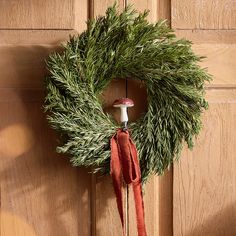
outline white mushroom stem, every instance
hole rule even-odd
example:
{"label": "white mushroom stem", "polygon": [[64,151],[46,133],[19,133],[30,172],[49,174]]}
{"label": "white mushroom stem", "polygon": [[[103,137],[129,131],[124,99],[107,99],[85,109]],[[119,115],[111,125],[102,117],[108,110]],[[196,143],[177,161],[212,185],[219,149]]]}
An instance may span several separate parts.
{"label": "white mushroom stem", "polygon": [[128,121],[127,106],[120,106],[121,114],[120,115],[120,119],[121,123],[129,122]]}
{"label": "white mushroom stem", "polygon": [[128,118],[127,109],[128,107],[132,107],[134,106],[134,102],[131,99],[127,98],[122,98],[115,100],[115,102],[113,104],[114,107],[119,108],[120,108],[120,121],[125,127],[126,129],[127,127]]}

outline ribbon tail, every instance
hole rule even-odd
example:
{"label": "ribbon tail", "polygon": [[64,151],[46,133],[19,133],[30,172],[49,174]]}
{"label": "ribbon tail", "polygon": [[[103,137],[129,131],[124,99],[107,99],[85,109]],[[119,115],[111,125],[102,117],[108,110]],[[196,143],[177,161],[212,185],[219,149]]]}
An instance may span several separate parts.
{"label": "ribbon tail", "polygon": [[111,175],[113,181],[113,185],[116,196],[117,205],[122,225],[123,232],[123,236],[126,236],[125,228],[123,208],[123,198],[122,189],[123,177],[127,185],[128,184],[132,184],[134,194],[134,198],[136,211],[136,216],[137,224],[138,236],[147,236],[145,224],[144,210],[144,206],[142,192],[141,177],[141,173],[138,158],[137,150],[129,135],[127,131],[118,130],[116,134],[112,137],[110,142],[111,148],[111,159],[110,163]]}
{"label": "ribbon tail", "polygon": [[138,236],[147,236],[145,223],[144,206],[143,198],[142,193],[141,177],[141,173],[139,165],[139,163],[137,155],[137,149],[131,139],[130,141],[130,151],[133,158],[134,166],[138,176],[138,181],[136,181],[132,183],[134,196],[135,205],[136,213],[137,226],[138,232]]}
{"label": "ribbon tail", "polygon": [[112,179],[113,183],[114,191],[116,195],[116,199],[118,210],[120,217],[122,225],[123,236],[125,236],[126,235],[125,230],[124,216],[123,209],[123,205],[122,180],[122,170],[120,161],[119,157],[118,146],[114,135],[111,139],[110,143],[111,149],[111,157],[110,168],[110,172]]}
{"label": "ribbon tail", "polygon": [[142,190],[141,183],[133,183],[133,187],[134,197],[136,213],[137,226],[138,232],[138,236],[147,236],[145,224],[144,213],[144,207],[142,195]]}

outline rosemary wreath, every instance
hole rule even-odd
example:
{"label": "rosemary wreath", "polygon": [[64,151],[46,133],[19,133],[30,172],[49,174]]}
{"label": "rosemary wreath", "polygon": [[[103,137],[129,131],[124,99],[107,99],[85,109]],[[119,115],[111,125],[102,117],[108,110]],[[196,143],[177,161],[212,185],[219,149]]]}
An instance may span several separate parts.
{"label": "rosemary wreath", "polygon": [[178,159],[184,140],[190,149],[193,145],[193,137],[199,133],[202,125],[200,117],[203,110],[207,108],[207,102],[204,98],[204,84],[211,79],[205,70],[199,67],[198,63],[202,58],[192,53],[191,42],[184,39],[176,39],[175,34],[167,25],[165,21],[160,21],[155,24],[150,24],[146,18],[149,12],[138,13],[130,7],[119,14],[115,6],[107,9],[105,16],[88,21],[87,30],[77,36],[73,36],[65,45],[62,53],[53,53],[49,58],[47,63],[50,74],[46,79],[47,93],[45,103],[46,111],[49,111],[48,119],[52,127],[61,133],[61,145],[56,149],[60,153],[68,153],[71,157],[71,161],[74,166],[80,166],[93,167],[93,171],[100,171],[104,174],[109,173],[110,153],[109,141],[119,126],[109,114],[104,113],[100,96],[113,78],[132,78],[141,81],[146,84],[148,105],[146,113],[135,122],[129,124],[129,129],[138,150],[143,183],[152,174],[161,174],[174,160]]}

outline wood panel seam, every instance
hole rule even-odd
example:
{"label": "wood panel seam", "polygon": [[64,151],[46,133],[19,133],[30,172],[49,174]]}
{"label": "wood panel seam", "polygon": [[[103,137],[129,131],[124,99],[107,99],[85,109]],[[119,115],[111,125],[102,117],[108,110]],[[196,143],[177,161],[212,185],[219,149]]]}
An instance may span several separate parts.
{"label": "wood panel seam", "polygon": [[90,205],[90,232],[91,236],[96,236],[96,176],[95,174],[91,174],[91,188]]}
{"label": "wood panel seam", "polygon": [[43,31],[62,31],[75,30],[75,28],[62,28],[64,29],[60,28],[44,28],[46,29],[38,28],[0,28],[0,30],[5,30],[5,31],[7,30],[12,31],[12,30],[16,31],[20,30],[23,31],[21,30],[28,31],[40,31],[38,30]]}
{"label": "wood panel seam", "polygon": [[194,30],[199,31],[235,31],[236,29],[236,28],[226,29],[216,29],[208,28],[210,29],[206,28],[179,28],[173,27],[174,30],[189,30],[196,31]]}
{"label": "wood panel seam", "polygon": [[90,0],[88,1],[88,5],[89,11],[88,10],[89,15],[88,13],[88,19],[93,19],[94,17],[94,0]]}

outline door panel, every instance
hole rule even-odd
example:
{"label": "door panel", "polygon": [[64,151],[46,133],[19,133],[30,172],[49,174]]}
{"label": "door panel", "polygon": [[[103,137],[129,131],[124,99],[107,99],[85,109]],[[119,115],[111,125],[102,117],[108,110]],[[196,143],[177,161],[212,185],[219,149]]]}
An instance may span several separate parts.
{"label": "door panel", "polygon": [[236,3],[235,1],[227,0],[192,0],[191,3],[187,0],[172,0],[172,25],[174,28],[183,29],[183,28],[188,29],[236,29],[236,21],[235,17]]}
{"label": "door panel", "polygon": [[236,197],[236,176],[235,169],[236,163],[235,154],[236,138],[235,134],[236,118],[236,89],[210,89],[207,93],[207,97],[210,103],[210,107],[204,116],[204,128],[196,143],[195,147],[193,151],[185,150],[179,163],[175,164],[174,173],[174,235],[194,236],[201,235],[220,235],[236,235],[236,228],[235,224],[236,218],[236,209],[235,205]]}
{"label": "door panel", "polygon": [[199,55],[203,56],[207,56],[207,59],[205,59],[201,62],[201,66],[205,68],[208,68],[209,73],[214,76],[214,80],[212,81],[211,86],[218,87],[222,86],[233,87],[236,85],[235,75],[236,61],[234,58],[236,54],[236,44],[212,44],[206,43],[208,44],[197,44],[193,46],[194,51]]}
{"label": "door panel", "polygon": [[195,0],[192,5],[187,1],[182,1],[174,0],[172,3],[172,26],[177,29],[178,36],[187,38],[191,40],[195,43],[193,47],[194,51],[199,55],[208,56],[201,63],[202,67],[208,67],[209,73],[213,75],[213,81],[207,85],[207,92],[206,96],[209,101],[209,110],[204,113],[203,120],[203,129],[200,135],[196,140],[196,144],[193,151],[185,149],[179,162],[174,165],[173,186],[173,229],[174,235],[189,236],[197,236],[204,235],[213,236],[236,235],[236,230],[235,226],[236,212],[235,204],[236,198],[235,187],[236,175],[234,170],[236,166],[235,158],[236,152],[234,149],[236,140],[234,135],[236,118],[235,114],[236,110],[235,103],[236,99],[235,86],[236,77],[235,62],[236,53],[235,48],[236,37],[235,24],[235,2],[226,0],[222,1],[205,1]]}
{"label": "door panel", "polygon": [[[104,14],[105,10],[116,1],[110,0],[71,0],[67,1],[59,0],[38,1],[20,0],[0,1],[0,201],[1,235],[54,236],[121,235],[121,226],[112,185],[111,178],[88,174],[91,170],[71,167],[68,157],[56,154],[57,136],[48,125],[42,107],[44,94],[43,79],[47,73],[45,62],[50,52],[60,49],[60,44],[69,38],[69,34],[77,34],[86,28],[85,20]],[[130,3],[139,11],[150,10],[149,21],[154,22],[161,18],[166,18],[171,26],[176,30],[178,37],[184,37],[195,42],[193,48],[196,53],[209,57],[200,64],[209,68],[209,72],[214,76],[214,80],[207,88],[207,96],[210,102],[210,109],[204,113],[204,128],[192,152],[184,148],[182,159],[162,176],[151,178],[144,189],[145,217],[149,236],[236,235],[236,230],[233,223],[236,219],[235,198],[236,194],[235,189],[236,179],[235,170],[235,141],[234,132],[236,113],[235,101],[236,97],[235,82],[235,44],[236,40],[235,17],[235,2],[230,0],[214,1],[193,0],[189,5],[189,1],[171,0],[128,0],[118,0],[118,6],[121,11]],[[134,100],[136,105],[129,112],[131,120],[137,119],[146,109],[146,89],[135,81],[127,80],[127,95]],[[119,78],[111,83],[103,93],[104,109],[118,119],[120,113],[111,106],[116,98],[126,96],[126,80]],[[133,201],[132,189],[124,188],[125,215],[126,229],[130,236],[136,236],[136,218]]]}
{"label": "door panel", "polygon": [[90,179],[85,170],[71,168],[68,158],[60,156],[55,153],[56,137],[54,133],[48,126],[44,115],[41,108],[42,104],[42,92],[27,89],[23,90],[13,89],[1,89],[0,106],[1,115],[0,128],[0,158],[1,200],[1,235],[31,235],[31,230],[36,235],[89,235],[90,203],[89,204],[90,184]]}
{"label": "door panel", "polygon": [[[91,176],[86,169],[72,168],[67,157],[56,154],[57,137],[47,123],[45,115],[42,111],[44,93],[43,82],[46,72],[45,60],[50,52],[58,49],[61,42],[68,38],[69,34],[83,29],[87,14],[86,8],[87,1],[45,1],[41,3],[37,1],[10,1],[0,1],[0,123],[0,217],[1,221],[0,234],[4,236],[14,235],[21,236],[35,235],[39,236],[54,235],[64,236],[69,235],[90,235],[91,231],[90,226],[91,213],[90,212]],[[79,2],[85,12],[79,15],[81,8],[77,9]]]}
{"label": "door panel", "polygon": [[4,45],[0,47],[0,56],[1,54],[0,62],[0,88],[38,88],[42,89],[43,81],[44,75],[45,77],[46,71],[45,60],[50,52],[58,49],[54,46],[28,45]]}
{"label": "door panel", "polygon": [[72,29],[74,25],[74,21],[73,17],[74,13],[74,1],[70,0],[52,0],[48,1],[26,0],[18,0],[16,1],[12,0],[6,1],[2,0],[4,1],[0,1],[0,28],[5,29]]}

